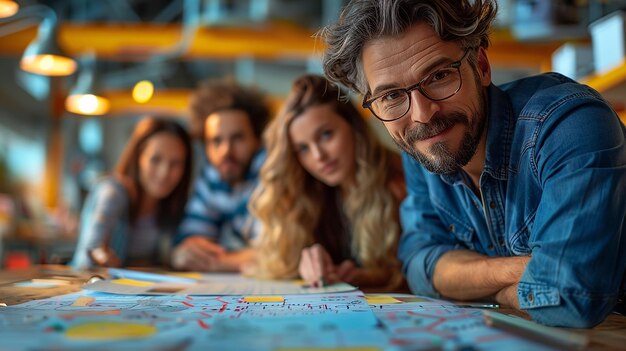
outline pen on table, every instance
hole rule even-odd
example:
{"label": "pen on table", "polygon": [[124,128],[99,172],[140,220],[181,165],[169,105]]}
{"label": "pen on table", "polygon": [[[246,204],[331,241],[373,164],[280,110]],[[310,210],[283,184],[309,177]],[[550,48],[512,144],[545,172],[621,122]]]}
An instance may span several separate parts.
{"label": "pen on table", "polygon": [[562,349],[584,349],[588,343],[588,338],[584,335],[566,331],[551,327],[543,326],[531,321],[526,320],[522,318],[511,316],[496,312],[485,310],[483,314],[487,325],[500,329],[519,336]]}
{"label": "pen on table", "polygon": [[501,308],[499,304],[483,302],[457,302],[456,305],[457,307],[466,308],[481,308],[496,309]]}
{"label": "pen on table", "polygon": [[85,281],[85,284],[89,284],[94,283],[101,280],[104,280],[105,278],[99,275],[95,274],[96,275],[93,275],[88,279]]}

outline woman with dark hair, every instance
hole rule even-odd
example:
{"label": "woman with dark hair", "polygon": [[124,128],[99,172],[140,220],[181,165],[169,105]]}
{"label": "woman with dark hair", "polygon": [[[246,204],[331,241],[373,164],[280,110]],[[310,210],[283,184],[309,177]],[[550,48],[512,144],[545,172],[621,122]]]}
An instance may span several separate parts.
{"label": "woman with dark hair", "polygon": [[404,180],[399,155],[385,148],[369,129],[364,119],[350,102],[340,100],[340,91],[320,76],[305,75],[295,81],[281,111],[268,127],[264,136],[268,155],[260,174],[260,183],[250,202],[251,210],[262,226],[257,250],[258,275],[267,278],[292,278],[299,275],[310,284],[343,281],[361,286],[396,289],[402,281],[396,253],[400,230],[399,219],[399,204],[405,194]]}
{"label": "woman with dark hair", "polygon": [[76,268],[81,269],[97,266],[134,266],[163,265],[169,262],[169,244],[182,217],[187,198],[191,175],[192,159],[190,137],[183,127],[171,119],[156,118],[148,117],[138,123],[120,158],[113,175],[102,179],[95,186],[86,201],[81,216],[80,234],[77,247],[71,265]]}

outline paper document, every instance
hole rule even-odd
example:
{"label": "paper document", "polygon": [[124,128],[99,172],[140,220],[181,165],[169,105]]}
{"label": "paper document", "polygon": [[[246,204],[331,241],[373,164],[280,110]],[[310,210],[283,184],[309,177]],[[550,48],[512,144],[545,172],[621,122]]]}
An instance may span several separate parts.
{"label": "paper document", "polygon": [[235,274],[202,274],[201,279],[191,279],[173,275],[150,273],[129,270],[109,269],[111,279],[97,281],[83,286],[84,289],[102,292],[121,294],[141,295],[268,295],[316,294],[327,293],[347,292],[357,290],[353,285],[341,283],[316,288],[306,286],[296,281],[281,281],[259,280],[245,277]]}

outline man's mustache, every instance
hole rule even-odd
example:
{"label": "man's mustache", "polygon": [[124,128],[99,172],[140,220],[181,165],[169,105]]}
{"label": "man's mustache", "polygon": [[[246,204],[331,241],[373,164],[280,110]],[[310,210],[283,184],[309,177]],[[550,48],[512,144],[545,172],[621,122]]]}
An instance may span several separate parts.
{"label": "man's mustache", "polygon": [[223,164],[231,162],[232,163],[239,164],[239,161],[233,157],[226,156],[223,160],[221,160],[220,164]]}
{"label": "man's mustache", "polygon": [[469,120],[465,114],[459,112],[455,112],[445,116],[439,114],[432,117],[428,123],[418,123],[406,130],[405,139],[408,145],[411,145],[418,141],[426,140],[440,133],[458,123],[469,125]]}

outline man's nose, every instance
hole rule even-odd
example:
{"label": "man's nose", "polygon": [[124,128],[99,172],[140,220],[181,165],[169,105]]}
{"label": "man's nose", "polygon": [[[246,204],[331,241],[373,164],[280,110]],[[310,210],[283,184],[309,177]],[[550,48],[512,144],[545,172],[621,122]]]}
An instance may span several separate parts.
{"label": "man's nose", "polygon": [[231,141],[225,141],[221,146],[221,154],[225,156],[228,155],[230,155],[233,151],[233,142]]}
{"label": "man's nose", "polygon": [[409,112],[411,120],[420,123],[424,124],[428,123],[436,113],[440,111],[440,107],[439,102],[430,100],[419,91],[416,89],[410,92],[411,106]]}

